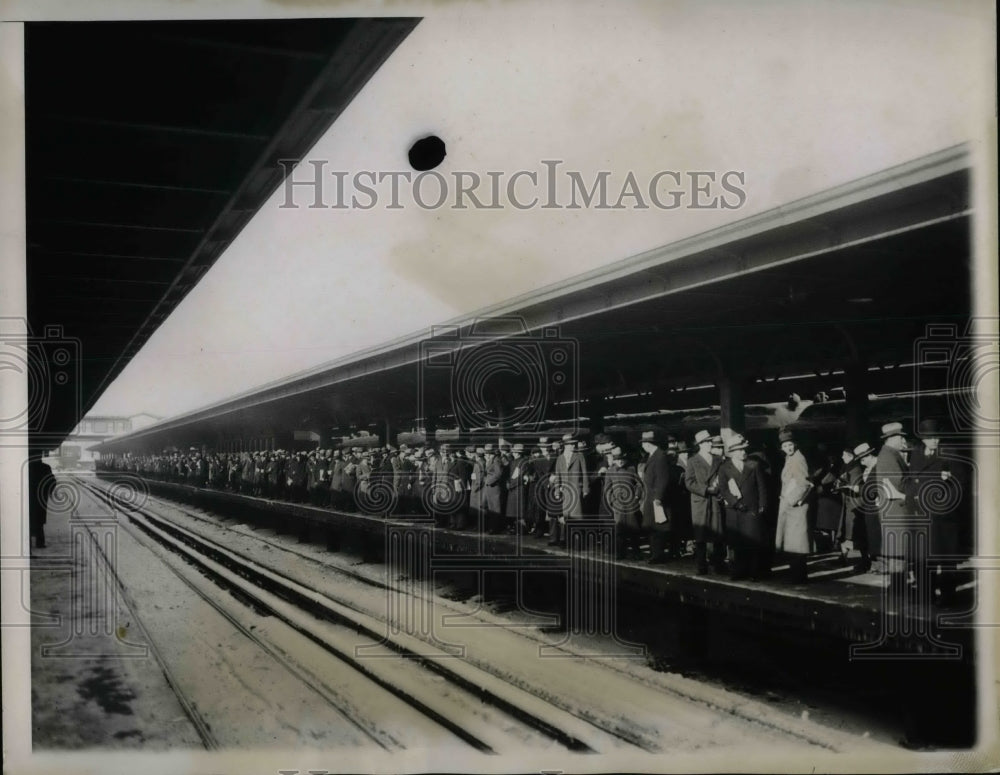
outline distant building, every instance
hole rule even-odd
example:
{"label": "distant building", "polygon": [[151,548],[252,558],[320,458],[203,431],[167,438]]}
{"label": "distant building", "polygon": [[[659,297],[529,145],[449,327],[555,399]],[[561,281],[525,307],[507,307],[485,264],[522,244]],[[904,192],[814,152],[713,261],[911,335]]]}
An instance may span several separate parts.
{"label": "distant building", "polygon": [[[155,423],[164,418],[143,412],[127,418],[127,420],[131,422],[131,427],[127,430],[134,431],[139,430]],[[118,418],[107,418],[110,419],[120,419]]]}
{"label": "distant building", "polygon": [[100,454],[90,451],[92,447],[113,437],[149,426],[163,418],[143,412],[130,416],[85,415],[76,427],[64,440],[60,447],[49,453],[50,463],[62,468],[92,468],[95,460],[100,458]]}

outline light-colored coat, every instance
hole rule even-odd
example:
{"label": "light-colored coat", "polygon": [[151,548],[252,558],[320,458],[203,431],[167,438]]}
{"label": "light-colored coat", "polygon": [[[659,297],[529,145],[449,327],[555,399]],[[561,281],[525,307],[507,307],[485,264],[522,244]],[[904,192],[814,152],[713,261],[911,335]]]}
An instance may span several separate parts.
{"label": "light-colored coat", "polygon": [[808,503],[795,506],[809,491],[809,472],[807,463],[800,450],[795,450],[792,455],[787,456],[781,474],[781,486],[775,545],[777,550],[795,554],[809,554],[811,550],[808,523]]}

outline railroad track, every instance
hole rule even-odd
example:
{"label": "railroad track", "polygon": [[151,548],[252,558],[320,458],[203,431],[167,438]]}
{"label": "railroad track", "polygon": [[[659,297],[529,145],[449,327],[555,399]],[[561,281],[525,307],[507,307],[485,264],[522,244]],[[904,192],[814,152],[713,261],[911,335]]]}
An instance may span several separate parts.
{"label": "railroad track", "polygon": [[[692,713],[739,720],[766,735],[776,734],[830,751],[849,750],[872,743],[789,716],[784,713],[743,699],[720,688],[713,688],[693,679],[659,675],[640,675],[641,670],[627,661],[595,659],[570,647],[564,651],[577,662],[585,662],[602,673],[617,674],[617,679],[650,689],[683,705],[658,716],[663,724],[674,725],[679,717],[668,714],[680,712],[683,717]],[[672,750],[668,727],[654,728],[644,724],[639,708],[623,712],[621,707],[604,706],[600,699],[582,706],[572,691],[565,697],[538,676],[522,675],[490,659],[484,659],[471,652],[468,658],[480,671],[493,674],[506,685],[514,685],[544,703],[554,705],[588,725],[596,727],[622,744],[654,753]],[[320,560],[313,554],[300,551],[286,541],[274,540],[254,532],[236,530],[234,534],[322,566],[322,570],[381,591],[388,589],[405,594],[392,580],[360,572],[330,556]],[[162,506],[171,516],[158,515],[165,524],[173,525],[178,514],[216,530],[233,530],[222,517],[194,512],[173,501],[154,498],[146,506]],[[530,628],[504,628],[504,632],[539,646],[551,646],[551,639]],[[354,610],[362,610],[385,626],[386,618],[356,597],[351,601],[340,601]],[[632,695],[624,682],[615,693],[624,698]],[[229,546],[201,538],[234,554]],[[466,616],[462,609],[455,608],[454,615]],[[709,724],[714,723],[700,715]]]}
{"label": "railroad track", "polygon": [[[523,750],[525,745],[589,753],[632,747],[647,750],[660,750],[657,744],[583,719],[541,697],[411,635],[387,631],[386,621],[300,584],[293,579],[238,554],[219,543],[191,531],[90,482],[76,478],[77,484],[126,517],[129,525],[234,594],[240,601],[285,623],[343,663],[480,752],[495,753]],[[314,684],[315,676],[306,675],[277,650],[238,623],[229,613],[222,614],[331,703],[339,699]],[[350,719],[384,749],[400,747],[373,720],[355,717]],[[358,655],[358,634],[370,641],[365,656]],[[186,580],[213,607],[220,608],[212,598]]]}
{"label": "railroad track", "polygon": [[[366,738],[382,749],[393,751],[405,748],[393,736],[372,720],[359,715],[352,706],[314,674],[299,664],[280,648],[261,637],[218,602],[216,585],[214,595],[169,562],[167,566],[173,574],[233,627],[301,683],[305,692],[315,695],[331,706]],[[129,591],[109,561],[100,545],[84,522],[84,526],[94,541],[94,545],[108,568],[131,614],[131,626],[135,626],[154,655],[169,685],[198,734],[206,750],[214,750],[224,747],[214,734],[209,721],[184,689],[183,685],[162,654],[137,613],[140,607],[136,605]],[[77,484],[108,505],[121,502],[89,483],[76,479]],[[252,599],[241,595],[237,589],[230,588],[236,598],[251,608],[257,607]]]}
{"label": "railroad track", "polygon": [[[220,746],[207,720],[199,710],[196,703],[187,694],[147,630],[138,614],[139,607],[135,603],[128,589],[119,576],[115,565],[109,560],[99,539],[90,528],[85,520],[81,520],[81,524],[86,531],[97,554],[105,567],[105,571],[115,584],[118,594],[130,612],[130,623],[140,634],[146,646],[154,657],[168,685],[177,699],[185,716],[189,720],[196,731],[204,747],[208,750],[218,750]],[[78,484],[84,484],[78,478],[74,477]]]}

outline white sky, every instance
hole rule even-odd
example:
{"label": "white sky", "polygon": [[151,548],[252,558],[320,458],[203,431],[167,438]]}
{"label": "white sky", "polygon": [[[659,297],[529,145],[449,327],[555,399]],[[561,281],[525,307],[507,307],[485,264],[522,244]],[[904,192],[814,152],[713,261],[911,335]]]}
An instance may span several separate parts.
{"label": "white sky", "polygon": [[[412,204],[402,210],[278,209],[285,192],[276,194],[99,400],[93,413],[174,415],[266,382],[547,284],[978,136],[992,114],[993,28],[988,3],[939,2],[612,3],[576,2],[435,5],[308,155],[335,170],[407,170],[406,153],[414,139],[433,132],[446,141],[449,153],[439,172],[542,170],[541,159],[560,159],[589,180],[599,169],[611,170],[612,200],[631,169],[642,185],[659,170],[743,170],[748,201],[741,210],[423,210]],[[383,13],[421,13],[421,6],[380,5]],[[323,14],[324,5],[306,5],[307,13]],[[296,200],[305,206],[312,198],[302,190]],[[337,13],[364,15],[362,8]]]}

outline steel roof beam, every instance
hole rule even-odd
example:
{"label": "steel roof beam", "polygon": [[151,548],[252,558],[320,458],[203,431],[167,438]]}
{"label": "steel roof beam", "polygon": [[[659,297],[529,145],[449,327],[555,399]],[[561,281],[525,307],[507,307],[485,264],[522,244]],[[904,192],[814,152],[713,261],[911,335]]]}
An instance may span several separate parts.
{"label": "steel roof beam", "polygon": [[185,192],[213,195],[228,195],[233,192],[229,189],[213,188],[201,186],[152,183],[148,182],[117,180],[50,175],[38,177],[38,179],[56,182],[81,184],[91,186],[107,186],[154,190]]}
{"label": "steel roof beam", "polygon": [[159,262],[176,263],[184,263],[187,259],[181,258],[128,254],[101,253],[58,250],[31,246],[29,244],[29,251],[33,253],[40,253],[85,258],[100,258],[133,261]]}
{"label": "steel roof beam", "polygon": [[304,51],[271,46],[256,45],[187,36],[167,35],[156,35],[156,39],[173,44],[179,44],[194,47],[200,47],[232,51],[240,53],[287,58],[308,61],[322,61],[328,58],[328,54],[321,52]]}
{"label": "steel roof beam", "polygon": [[78,226],[115,229],[127,229],[163,231],[198,234],[204,232],[204,228],[168,226],[106,222],[84,221],[65,219],[36,219],[36,223],[44,224]]}
{"label": "steel roof beam", "polygon": [[229,130],[219,130],[187,126],[174,126],[162,124],[153,124],[107,119],[76,115],[54,114],[44,114],[38,118],[45,120],[49,120],[67,123],[84,124],[102,127],[119,128],[130,130],[147,132],[211,137],[249,142],[264,142],[270,139],[268,135],[240,132]]}

